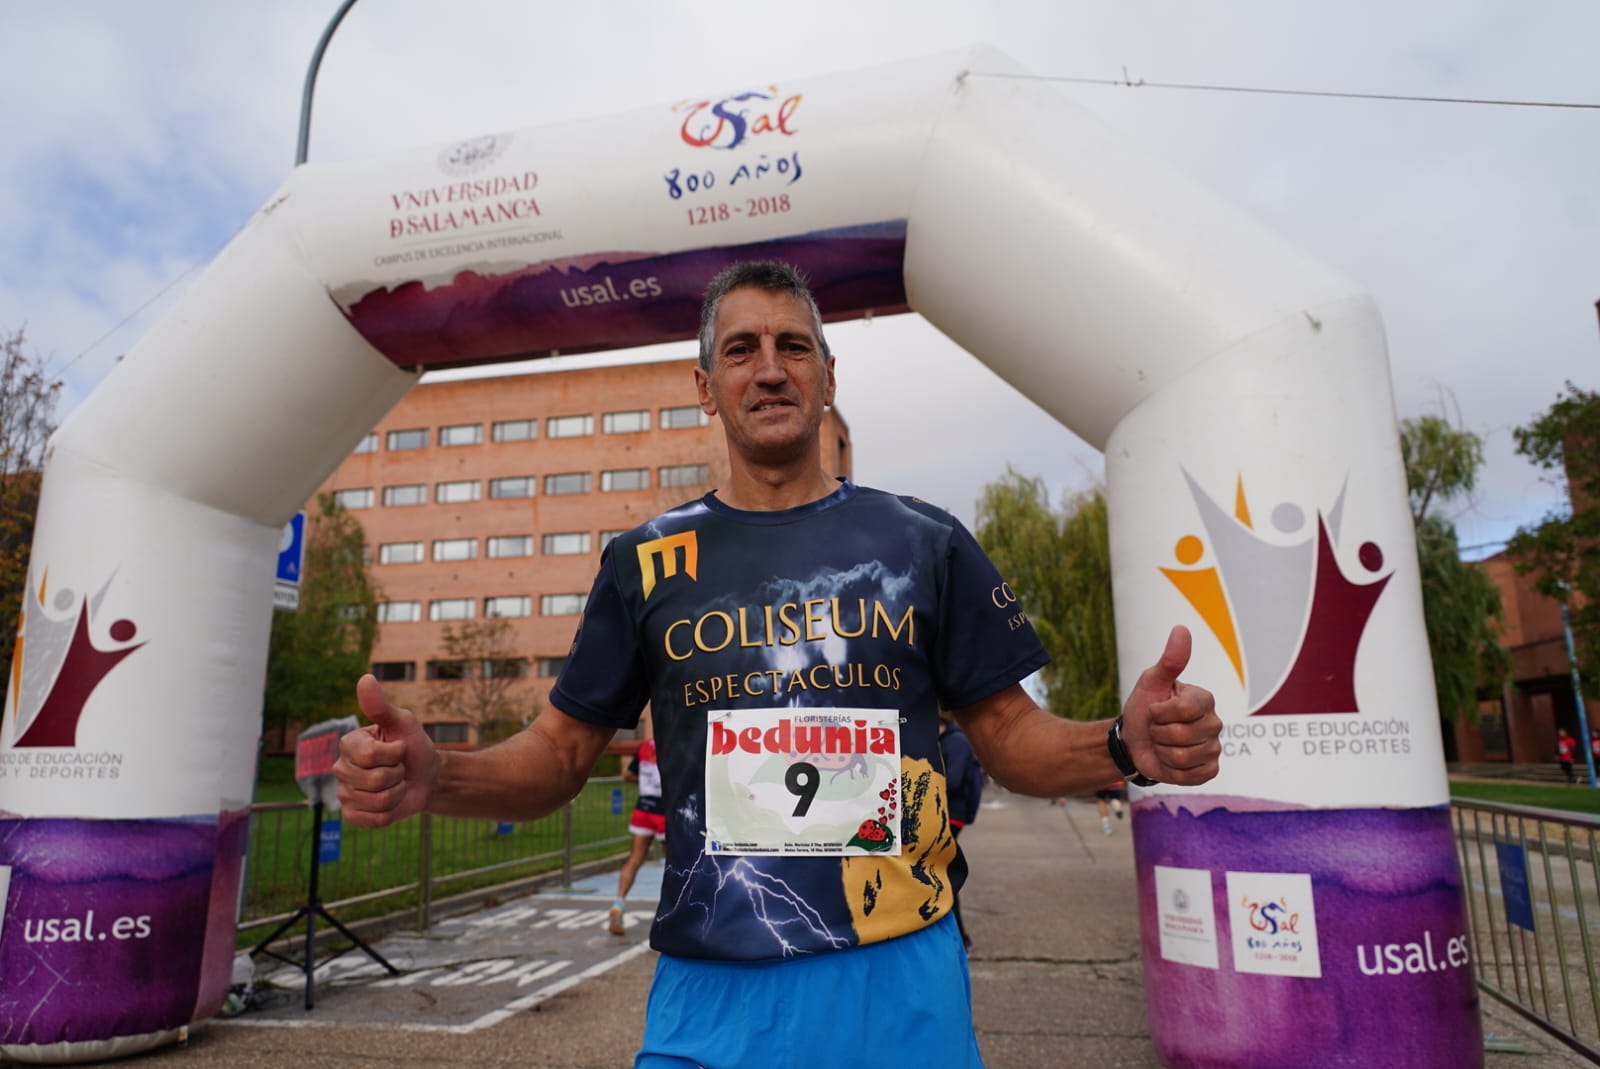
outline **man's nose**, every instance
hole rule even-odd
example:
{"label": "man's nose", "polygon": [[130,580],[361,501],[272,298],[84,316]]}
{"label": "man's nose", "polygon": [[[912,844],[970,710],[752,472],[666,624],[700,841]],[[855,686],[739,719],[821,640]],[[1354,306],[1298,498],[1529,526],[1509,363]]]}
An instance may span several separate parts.
{"label": "man's nose", "polygon": [[776,384],[785,381],[787,377],[786,365],[778,351],[775,338],[762,338],[756,358],[755,377],[758,382],[765,384]]}

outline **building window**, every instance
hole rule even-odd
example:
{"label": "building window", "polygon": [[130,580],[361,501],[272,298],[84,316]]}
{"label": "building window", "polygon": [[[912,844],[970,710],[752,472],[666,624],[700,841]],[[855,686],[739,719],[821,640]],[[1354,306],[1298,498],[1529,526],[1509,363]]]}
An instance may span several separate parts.
{"label": "building window", "polygon": [[533,537],[529,535],[516,535],[512,536],[492,536],[486,540],[487,555],[490,559],[524,557],[533,555]]}
{"label": "building window", "polygon": [[439,428],[439,446],[444,447],[466,446],[481,444],[482,440],[482,424],[464,424],[458,425],[443,426]]}
{"label": "building window", "polygon": [[538,673],[541,678],[548,678],[558,676],[565,666],[567,658],[563,657],[543,657],[538,659]]}
{"label": "building window", "polygon": [[599,532],[599,548],[603,550],[616,538],[628,532],[625,530],[607,530]]}
{"label": "building window", "polygon": [[400,662],[380,662],[372,663],[370,667],[375,678],[381,682],[406,682],[415,680],[415,662],[407,661]]}
{"label": "building window", "polygon": [[601,488],[603,492],[624,491],[648,489],[649,483],[648,468],[634,468],[605,471],[601,473]]}
{"label": "building window", "polygon": [[541,616],[563,616],[578,615],[582,613],[586,599],[586,594],[549,594],[541,596]]}
{"label": "building window", "polygon": [[472,560],[477,558],[477,540],[473,538],[437,539],[432,544],[432,557],[435,562]]}
{"label": "building window", "polygon": [[363,438],[352,450],[352,454],[360,454],[375,453],[378,448],[378,436],[376,432],[368,432]]}
{"label": "building window", "polygon": [[469,740],[469,725],[465,723],[430,722],[423,725],[425,732],[432,741],[437,744],[466,744]]}
{"label": "building window", "polygon": [[590,552],[591,538],[589,532],[544,534],[542,541],[542,552],[547,555],[564,555],[585,554]]}
{"label": "building window", "polygon": [[429,619],[436,622],[473,619],[474,615],[474,601],[470,598],[433,599],[429,604]]}
{"label": "building window", "polygon": [[544,476],[543,492],[547,495],[559,495],[589,493],[591,486],[591,474],[586,472],[551,474]]}
{"label": "building window", "polygon": [[529,671],[529,661],[525,658],[509,658],[505,659],[487,659],[482,662],[483,677],[490,679],[518,679],[527,678]]}
{"label": "building window", "polygon": [[469,662],[465,660],[440,660],[427,662],[426,675],[427,680],[459,680],[469,678]]}
{"label": "building window", "polygon": [[665,466],[658,469],[658,485],[663,488],[676,487],[690,487],[707,485],[709,478],[708,464],[686,464],[685,465]]}
{"label": "building window", "polygon": [[477,501],[480,497],[481,485],[478,480],[460,480],[435,483],[435,502],[440,503],[460,503]]}
{"label": "building window", "polygon": [[424,544],[420,541],[381,544],[379,548],[379,564],[396,564],[417,563],[424,560]]}
{"label": "building window", "polygon": [[497,442],[512,442],[534,440],[537,436],[538,420],[532,418],[494,422],[492,426],[492,441]]}
{"label": "building window", "polygon": [[427,501],[427,489],[426,484],[407,484],[385,487],[383,494],[383,504],[387,507],[399,507],[425,505]]}
{"label": "building window", "polygon": [[491,499],[522,498],[534,496],[536,479],[531,476],[522,476],[518,477],[506,477],[491,479],[489,485],[489,491]]}
{"label": "building window", "polygon": [[546,422],[546,437],[554,439],[593,435],[594,420],[592,415],[549,417]]}
{"label": "building window", "polygon": [[489,618],[499,617],[510,618],[527,617],[531,615],[531,597],[524,595],[522,596],[507,596],[489,597],[484,599],[484,617]]}
{"label": "building window", "polygon": [[608,434],[643,432],[650,430],[650,413],[648,409],[605,413],[602,418],[602,432]]}
{"label": "building window", "polygon": [[419,601],[393,601],[378,603],[378,622],[385,623],[418,622],[421,618]]}
{"label": "building window", "polygon": [[427,428],[415,428],[388,432],[386,438],[386,450],[393,451],[423,449],[428,447],[429,433]]}
{"label": "building window", "polygon": [[710,418],[697,406],[689,405],[663,408],[660,411],[660,425],[662,429],[677,429],[706,426]]}
{"label": "building window", "polygon": [[364,543],[361,548],[361,561],[363,565],[370,565],[372,562],[372,545]]}
{"label": "building window", "polygon": [[335,490],[333,496],[336,504],[347,510],[367,509],[373,507],[374,501],[374,490],[370,488]]}

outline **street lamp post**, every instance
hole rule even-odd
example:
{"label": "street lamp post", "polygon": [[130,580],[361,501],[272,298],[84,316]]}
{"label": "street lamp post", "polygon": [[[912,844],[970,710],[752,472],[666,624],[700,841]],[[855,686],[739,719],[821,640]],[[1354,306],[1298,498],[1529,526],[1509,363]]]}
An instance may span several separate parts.
{"label": "street lamp post", "polygon": [[1594,755],[1587,721],[1585,701],[1582,691],[1573,637],[1571,632],[1567,602],[1564,596],[1560,608],[1574,696],[1576,704],[1590,788],[1600,788],[1600,783],[1597,779]]}
{"label": "street lamp post", "polygon": [[340,6],[326,27],[315,48],[307,73],[303,90],[295,164],[299,166],[307,161],[312,103],[316,79],[322,58],[333,35],[345,16],[354,5],[357,0],[342,0]]}

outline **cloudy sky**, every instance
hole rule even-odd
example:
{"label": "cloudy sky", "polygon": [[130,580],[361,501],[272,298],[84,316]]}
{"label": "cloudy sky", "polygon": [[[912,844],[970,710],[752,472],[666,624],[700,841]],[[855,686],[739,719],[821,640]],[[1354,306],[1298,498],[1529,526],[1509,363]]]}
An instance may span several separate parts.
{"label": "cloudy sky", "polygon": [[[1514,452],[1511,431],[1546,409],[1568,381],[1600,389],[1595,181],[1600,177],[1600,109],[1452,104],[1080,84],[1083,79],[1600,105],[1592,51],[1600,35],[1600,6],[1587,1],[1496,2],[1073,0],[813,0],[803,6],[722,2],[552,4],[513,0],[360,0],[334,36],[317,85],[309,158],[327,162],[615,112],[989,42],[1038,74],[1059,77],[1061,93],[1363,285],[1374,297],[1387,327],[1398,415],[1443,414],[1484,438],[1489,459],[1474,501],[1455,516],[1463,546],[1492,546],[1558,503],[1560,495]],[[26,326],[30,342],[66,382],[61,416],[88,394],[292,169],[306,66],[337,0],[6,0],[0,8],[0,100],[0,331]],[[840,408],[853,428],[858,480],[935,500],[970,521],[980,488],[1010,465],[1066,493],[1100,478],[1099,455],[915,316],[830,329],[840,360]]]}

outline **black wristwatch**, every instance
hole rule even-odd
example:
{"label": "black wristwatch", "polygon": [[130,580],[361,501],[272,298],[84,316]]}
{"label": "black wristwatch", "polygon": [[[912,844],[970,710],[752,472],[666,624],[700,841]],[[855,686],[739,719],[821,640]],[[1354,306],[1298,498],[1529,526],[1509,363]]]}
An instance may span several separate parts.
{"label": "black wristwatch", "polygon": [[1129,782],[1141,787],[1148,787],[1156,785],[1161,782],[1141,773],[1135,764],[1122,737],[1123,716],[1119,715],[1108,731],[1107,746],[1110,757],[1118,769]]}

